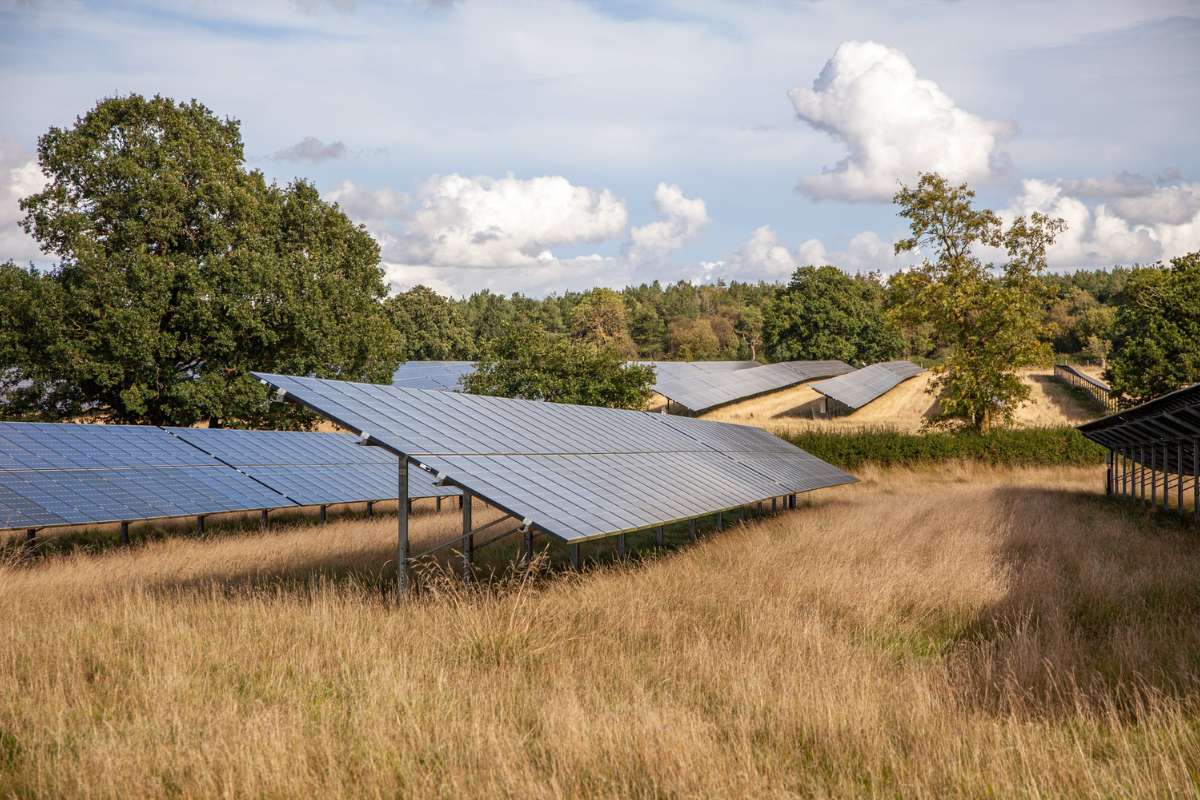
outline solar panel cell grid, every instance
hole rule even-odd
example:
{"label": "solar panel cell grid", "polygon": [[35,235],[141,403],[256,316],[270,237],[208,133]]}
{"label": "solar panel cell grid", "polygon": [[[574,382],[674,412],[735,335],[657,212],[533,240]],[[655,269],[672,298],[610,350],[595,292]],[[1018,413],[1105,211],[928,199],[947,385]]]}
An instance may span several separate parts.
{"label": "solar panel cell grid", "polygon": [[852,409],[861,408],[889,391],[900,383],[921,373],[925,370],[909,361],[892,361],[879,363],[827,380],[812,383],[812,389]]}
{"label": "solar panel cell grid", "polygon": [[541,530],[567,541],[595,538],[698,516],[786,494],[853,481],[853,477],[760,430],[663,415],[272,375],[257,376],[354,431],[367,431],[374,440],[457,483],[520,518],[530,518]]}

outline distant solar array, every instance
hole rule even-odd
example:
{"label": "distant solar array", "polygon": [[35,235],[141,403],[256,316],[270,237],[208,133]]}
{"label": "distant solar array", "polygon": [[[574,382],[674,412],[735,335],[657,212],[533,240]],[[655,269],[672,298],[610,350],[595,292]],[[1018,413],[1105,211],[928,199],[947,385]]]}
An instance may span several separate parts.
{"label": "distant solar array", "polygon": [[[841,361],[794,361],[763,365],[755,361],[650,361],[630,362],[653,366],[656,372],[655,391],[681,407],[696,413],[763,394],[791,387],[807,381],[838,375],[851,371],[853,367]],[[407,388],[456,391],[460,389],[459,378],[475,369],[473,362],[457,361],[409,361],[401,365],[394,373],[392,385]]]}
{"label": "distant solar array", "polygon": [[474,371],[476,363],[469,361],[405,361],[393,372],[392,385],[410,388],[451,391],[461,390],[460,378]]}
{"label": "distant solar array", "polygon": [[[660,371],[655,386],[656,391],[673,402],[695,413],[699,413],[735,402],[798,385],[815,379],[844,374],[854,369],[843,361],[827,360],[823,361],[792,361],[723,370],[670,368]],[[683,362],[694,364],[705,362]]]}
{"label": "distant solar array", "polygon": [[[166,429],[153,426],[90,425],[0,422],[0,529],[107,523],[239,511],[263,510],[298,505],[323,505],[397,497],[395,461],[371,448],[360,447],[347,434],[226,430]],[[410,497],[427,497],[458,493],[455,489],[434,486],[429,476],[414,472],[410,479]]]}
{"label": "distant solar array", "polygon": [[854,481],[850,475],[759,429],[647,413],[257,373],[258,378],[300,403],[433,474],[557,539],[572,543],[698,517],[781,496]]}
{"label": "distant solar array", "polygon": [[816,382],[811,385],[812,389],[841,405],[850,409],[859,409],[886,393],[900,383],[924,372],[923,368],[909,361],[898,360],[877,363],[830,379]]}

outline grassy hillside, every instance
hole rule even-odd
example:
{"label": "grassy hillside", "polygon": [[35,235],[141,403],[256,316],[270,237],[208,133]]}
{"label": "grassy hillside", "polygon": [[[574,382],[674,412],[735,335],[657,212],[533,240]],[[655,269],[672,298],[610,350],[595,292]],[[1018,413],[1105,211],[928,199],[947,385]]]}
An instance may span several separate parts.
{"label": "grassy hillside", "polygon": [[[746,526],[646,561],[472,592],[449,582],[400,608],[380,598],[380,571],[392,548],[393,520],[349,522],[250,535],[156,541],[131,550],[0,567],[0,795],[95,797],[163,796],[684,797],[1031,795],[1108,797],[1193,794],[1200,758],[1200,553],[1195,534],[1096,497],[1101,475],[1095,467],[1011,472],[957,466],[935,472],[867,471],[863,483],[805,497],[800,511]],[[415,536],[426,544],[453,533],[456,517],[420,517]]]}

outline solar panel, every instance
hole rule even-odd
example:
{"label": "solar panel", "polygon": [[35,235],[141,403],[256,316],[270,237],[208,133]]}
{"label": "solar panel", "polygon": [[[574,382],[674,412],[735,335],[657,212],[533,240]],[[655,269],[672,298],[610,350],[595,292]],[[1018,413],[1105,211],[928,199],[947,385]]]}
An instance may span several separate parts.
{"label": "solar panel", "polygon": [[[637,361],[629,363],[653,366],[655,370],[654,390],[678,404],[694,412],[700,412],[762,394],[786,388],[808,381],[849,372],[854,368],[842,361],[795,361],[764,365],[754,361],[725,360],[721,361]],[[393,375],[392,385],[404,388],[456,391],[461,390],[460,377],[473,371],[475,363],[464,361],[409,361],[401,365]]]}
{"label": "solar panel", "polygon": [[858,409],[881,396],[902,382],[924,372],[923,368],[908,361],[899,360],[877,363],[831,379],[817,382],[811,385],[812,389],[852,409]]}
{"label": "solar panel", "polygon": [[394,372],[392,381],[393,385],[414,388],[449,391],[457,391],[461,389],[460,381],[463,376],[472,373],[475,368],[475,363],[470,361],[405,361]]}
{"label": "solar panel", "polygon": [[49,423],[0,423],[0,527],[13,528],[71,524],[90,524],[279,507],[291,504],[287,499],[155,426],[53,424]]}
{"label": "solar panel", "polygon": [[705,515],[770,498],[853,481],[854,477],[761,430],[656,414],[255,373],[258,377],[306,406],[433,471],[560,540],[574,542]]}
{"label": "solar panel", "polygon": [[[322,505],[392,499],[397,497],[397,463],[394,457],[378,448],[361,446],[352,435],[338,433],[218,429],[170,428],[172,434],[222,462],[236,468],[300,505]],[[420,498],[458,495],[459,491],[452,487],[435,485],[431,475],[415,469],[409,473],[409,498]]]}
{"label": "solar panel", "polygon": [[655,387],[656,391],[676,403],[697,413],[763,394],[784,389],[809,381],[850,372],[854,369],[843,361],[800,361],[784,362],[737,369],[714,370],[684,369],[669,369],[658,377]]}

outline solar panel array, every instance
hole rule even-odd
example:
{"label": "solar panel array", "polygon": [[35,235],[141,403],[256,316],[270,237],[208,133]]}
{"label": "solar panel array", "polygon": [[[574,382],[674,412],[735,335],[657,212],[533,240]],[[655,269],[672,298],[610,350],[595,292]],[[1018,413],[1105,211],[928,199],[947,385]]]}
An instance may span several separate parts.
{"label": "solar panel array", "polygon": [[697,517],[775,497],[853,481],[850,475],[761,430],[648,413],[265,374],[255,375],[292,399],[418,464],[562,541],[575,542]]}
{"label": "solar panel array", "polygon": [[[669,368],[660,371],[655,386],[656,391],[676,403],[697,413],[771,392],[782,390],[811,380],[845,374],[854,368],[842,361],[826,360],[822,361],[794,361],[725,370]],[[683,362],[693,364],[704,362]]]}
{"label": "solar panel array", "polygon": [[98,523],[280,507],[289,503],[282,496],[245,475],[231,469],[158,427],[145,426],[73,425],[28,423],[0,423],[0,529]]}
{"label": "solar panel array", "polygon": [[[151,426],[0,423],[0,529],[103,523],[277,508],[295,505],[322,505],[396,498],[396,459],[376,448],[358,446],[349,434],[208,429],[167,429]],[[410,472],[410,498],[458,494],[456,488],[435,486],[429,475]]]}
{"label": "solar panel array", "polygon": [[465,375],[472,373],[475,368],[475,363],[470,361],[405,361],[393,373],[392,385],[414,388],[449,391],[457,391],[461,389],[460,379]]}
{"label": "solar panel array", "polygon": [[877,363],[852,372],[812,384],[810,388],[852,409],[861,408],[889,391],[900,383],[924,372],[924,368],[908,361],[898,360]]}
{"label": "solar panel array", "polygon": [[[353,436],[335,433],[181,428],[171,428],[172,433],[197,448],[272,488],[298,505],[328,505],[395,498],[397,494],[397,462],[394,456],[377,448],[359,445]],[[452,496],[460,493],[452,487],[435,486],[431,475],[418,471],[409,471],[409,497]]]}
{"label": "solar panel array", "polygon": [[[787,388],[807,381],[843,374],[854,369],[843,361],[793,361],[764,365],[754,361],[638,361],[633,363],[654,366],[656,375],[654,390],[679,405],[697,413],[751,397]],[[392,385],[404,388],[456,391],[461,390],[460,377],[473,371],[475,363],[466,361],[408,361],[394,372]]]}
{"label": "solar panel array", "polygon": [[1165,460],[1161,454],[1162,447],[1170,445],[1170,457],[1188,467],[1200,460],[1200,383],[1199,383],[1097,420],[1078,426],[1083,435],[1112,450],[1121,452],[1132,461],[1148,463],[1152,457],[1160,468]]}

